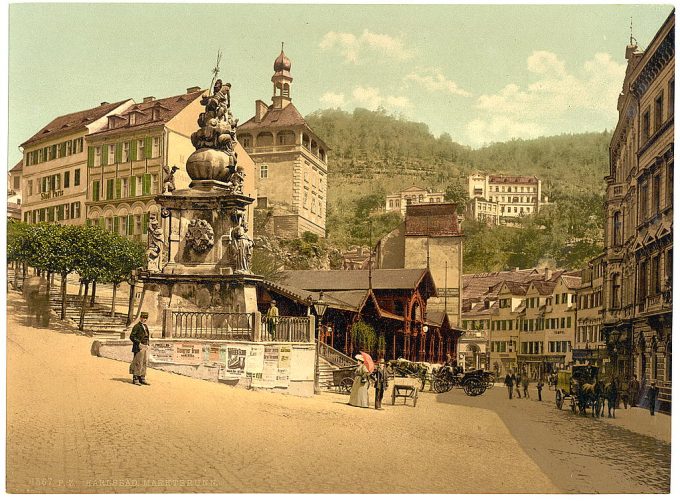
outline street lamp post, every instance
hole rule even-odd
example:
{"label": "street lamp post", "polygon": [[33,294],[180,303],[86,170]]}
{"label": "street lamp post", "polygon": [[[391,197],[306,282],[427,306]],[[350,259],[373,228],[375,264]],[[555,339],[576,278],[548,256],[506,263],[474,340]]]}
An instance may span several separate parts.
{"label": "street lamp post", "polygon": [[317,316],[316,333],[315,369],[314,382],[314,393],[317,395],[321,393],[319,381],[319,363],[320,341],[320,334],[321,321],[327,308],[327,303],[323,300],[324,292],[320,291],[318,300],[313,303],[314,308]]}

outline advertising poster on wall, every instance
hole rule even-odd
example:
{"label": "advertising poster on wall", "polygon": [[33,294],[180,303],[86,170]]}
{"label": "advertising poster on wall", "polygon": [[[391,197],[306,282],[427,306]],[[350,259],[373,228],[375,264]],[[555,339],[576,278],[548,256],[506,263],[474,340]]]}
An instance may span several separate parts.
{"label": "advertising poster on wall", "polygon": [[174,355],[174,342],[151,342],[149,350],[149,361],[152,363],[173,363]]}
{"label": "advertising poster on wall", "polygon": [[174,363],[178,364],[199,365],[202,361],[202,345],[189,343],[175,343]]}
{"label": "advertising poster on wall", "polygon": [[314,350],[308,347],[293,346],[291,358],[290,375],[290,380],[296,381],[313,380],[314,378],[315,354]]}
{"label": "advertising poster on wall", "polygon": [[280,346],[279,349],[278,363],[277,374],[277,387],[287,387],[289,382],[290,377],[291,357],[291,346]]}
{"label": "advertising poster on wall", "polygon": [[264,352],[264,347],[260,345],[250,345],[248,348],[248,354],[246,360],[246,365],[245,369],[246,377],[252,379],[251,383],[258,387],[262,379],[263,362]]}
{"label": "advertising poster on wall", "polygon": [[257,385],[261,387],[270,388],[276,386],[278,368],[279,346],[269,345],[264,347],[262,379]]}
{"label": "advertising poster on wall", "polygon": [[203,346],[203,359],[204,363],[210,365],[214,366],[220,363],[225,363],[224,355],[226,355],[223,349],[224,345],[214,344],[207,344]]}
{"label": "advertising poster on wall", "polygon": [[245,371],[247,352],[247,347],[243,346],[228,345],[226,348],[226,367],[224,370],[224,375],[228,378],[237,379],[245,377]]}

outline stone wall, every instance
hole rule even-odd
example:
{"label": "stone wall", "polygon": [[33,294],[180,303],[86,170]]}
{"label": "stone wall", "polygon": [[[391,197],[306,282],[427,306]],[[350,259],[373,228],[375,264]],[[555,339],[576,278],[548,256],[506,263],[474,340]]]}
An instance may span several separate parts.
{"label": "stone wall", "polygon": [[[275,392],[300,396],[311,396],[314,392],[314,371],[315,347],[314,343],[293,343],[201,340],[195,339],[151,339],[149,347],[149,367],[186,376],[244,388],[268,390]],[[91,350],[92,355],[127,362],[132,361],[131,342],[126,340],[94,340]]]}

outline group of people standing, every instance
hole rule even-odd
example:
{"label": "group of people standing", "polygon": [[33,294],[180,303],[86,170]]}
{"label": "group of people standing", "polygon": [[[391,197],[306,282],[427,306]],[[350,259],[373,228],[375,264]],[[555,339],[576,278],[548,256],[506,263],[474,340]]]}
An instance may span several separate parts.
{"label": "group of people standing", "polygon": [[[508,388],[509,400],[513,399],[513,389],[516,393],[518,398],[525,398],[530,399],[529,388],[529,376],[525,373],[515,373],[509,370],[504,380],[504,385]],[[537,384],[538,400],[542,402],[542,391],[543,385],[542,380],[539,380]]]}
{"label": "group of people standing", "polygon": [[349,405],[366,408],[369,408],[369,389],[372,384],[375,392],[374,404],[375,409],[382,410],[382,401],[384,393],[388,386],[388,379],[384,359],[379,359],[373,371],[369,372],[364,358],[360,353],[355,356],[357,362],[357,367],[354,373],[354,379],[350,394]]}

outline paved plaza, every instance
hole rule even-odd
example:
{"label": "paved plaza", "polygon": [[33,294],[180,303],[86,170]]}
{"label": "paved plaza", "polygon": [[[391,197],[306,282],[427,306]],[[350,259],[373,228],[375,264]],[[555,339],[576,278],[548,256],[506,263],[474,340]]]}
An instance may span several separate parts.
{"label": "paved plaza", "polygon": [[357,409],[346,405],[347,396],[328,392],[309,399],[245,390],[153,370],[147,375],[152,387],[132,387],[126,363],[90,356],[91,339],[55,321],[48,330],[27,326],[26,307],[20,296],[10,292],[8,302],[7,489],[12,492],[445,492],[457,493],[658,492],[668,491],[670,456],[670,417],[660,415],[651,419],[645,409],[619,410],[615,420],[580,417],[555,409],[552,392],[545,392],[545,402],[520,399],[509,401],[505,389],[498,385],[479,398],[466,397],[459,388],[445,394],[421,393],[417,407],[386,404],[384,411]]}

